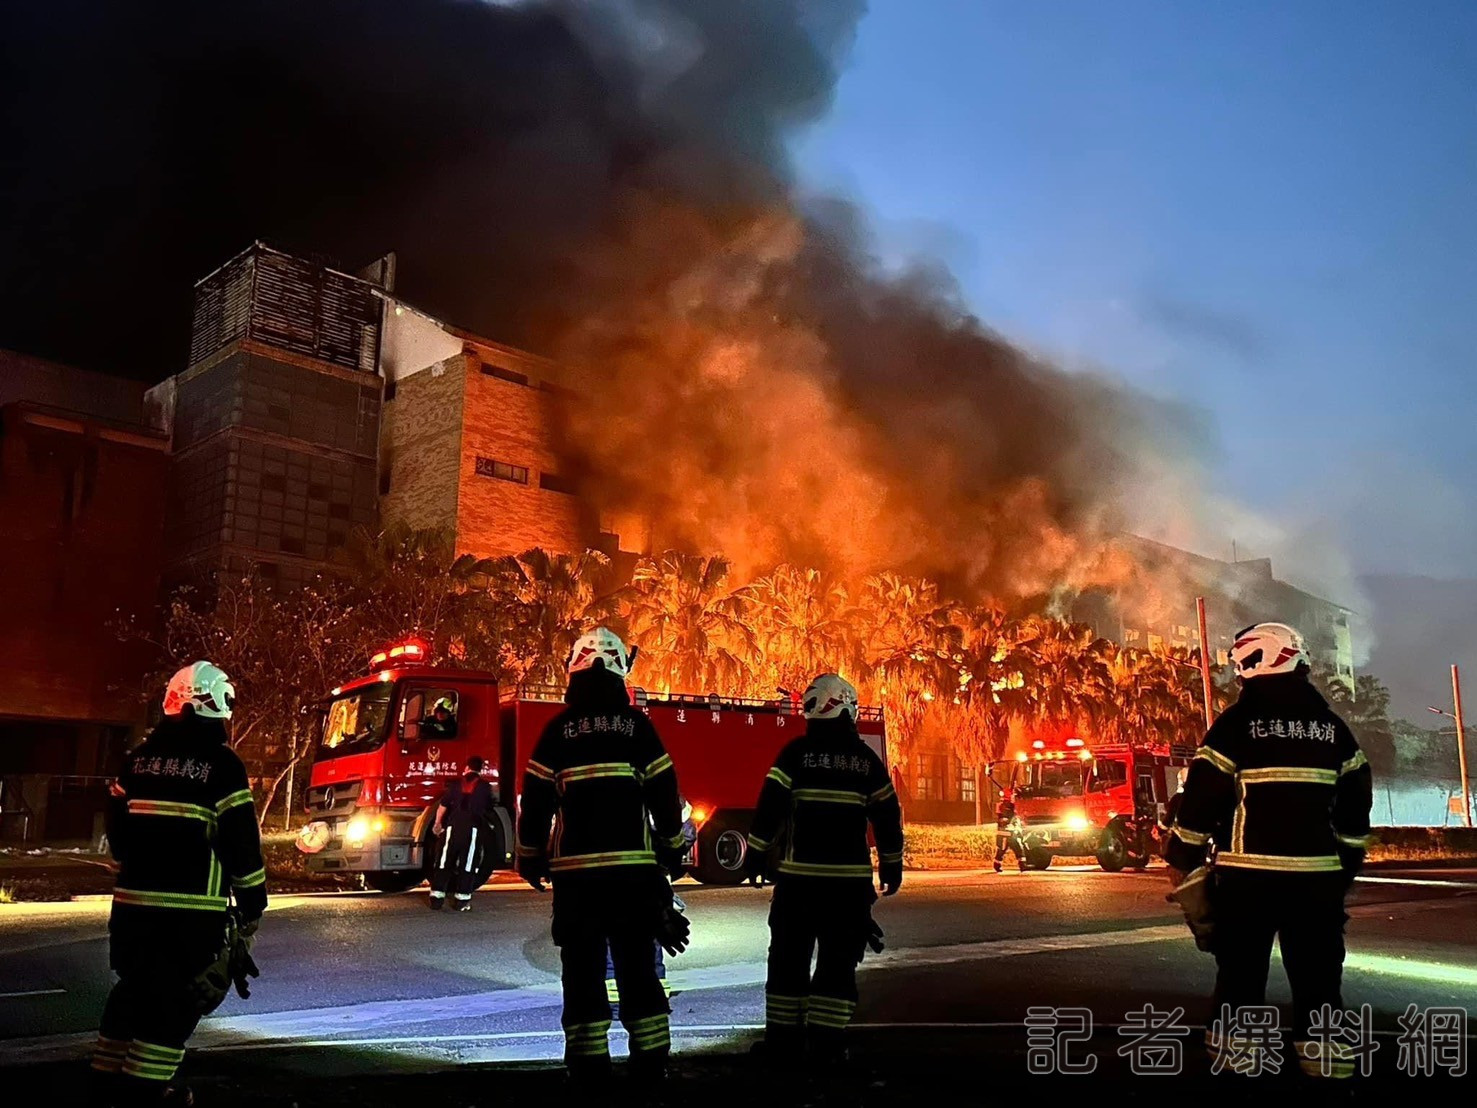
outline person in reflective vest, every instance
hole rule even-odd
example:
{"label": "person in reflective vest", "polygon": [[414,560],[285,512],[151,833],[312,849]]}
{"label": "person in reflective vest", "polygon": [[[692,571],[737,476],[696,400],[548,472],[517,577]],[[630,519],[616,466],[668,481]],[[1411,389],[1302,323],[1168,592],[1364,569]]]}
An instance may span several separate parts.
{"label": "person in reflective vest", "polygon": [[199,1020],[225,998],[225,988],[216,986],[212,967],[228,960],[233,935],[252,935],[267,906],[265,870],[254,803],[243,763],[228,746],[226,724],[233,713],[235,690],[225,672],[203,660],[181,669],[168,681],[162,721],[129,757],[111,788],[107,822],[110,848],[119,865],[109,923],[111,967],[118,977],[104,1006],[92,1066],[98,1103],[190,1103],[189,1090],[171,1085]]}
{"label": "person in reflective vest", "polygon": [[654,941],[672,942],[667,929],[684,921],[674,908],[671,881],[682,874],[685,846],[676,770],[648,716],[631,705],[626,679],[635,654],[609,629],[599,628],[577,641],[570,657],[566,706],[546,727],[525,767],[517,843],[519,873],[537,890],[551,878],[554,894],[552,935],[561,953],[566,1066],[576,1079],[602,1080],[611,1070],[608,1037],[612,1014],[604,986],[607,949],[612,960],[620,1004],[620,1018],[629,1036],[633,1074],[646,1081],[663,1077],[670,1048],[669,1006],[655,968]]}
{"label": "person in reflective vest", "polygon": [[765,1048],[778,1060],[795,1057],[808,1045],[823,1062],[845,1060],[844,1033],[857,1006],[856,968],[877,932],[870,913],[876,895],[867,831],[870,824],[879,856],[878,872],[884,895],[891,896],[901,887],[904,842],[899,801],[881,757],[861,740],[856,724],[859,711],[856,689],[840,676],[829,672],[814,679],[801,699],[807,733],[784,747],[765,778],[747,842],[746,869],[756,885],[772,878],[775,885],[769,920],[771,936],[766,987]]}
{"label": "person in reflective vest", "polygon": [[1312,1076],[1352,1076],[1355,1059],[1346,1044],[1314,1035],[1314,1022],[1324,1005],[1340,1013],[1346,893],[1362,864],[1369,839],[1372,786],[1370,765],[1349,728],[1310,681],[1303,636],[1285,623],[1261,623],[1238,633],[1230,654],[1242,687],[1239,699],[1214,722],[1192,762],[1165,852],[1177,901],[1184,907],[1199,944],[1213,953],[1217,962],[1214,1007],[1206,1044],[1214,1059],[1245,1056],[1262,1048],[1238,1035],[1238,1011],[1265,1005],[1272,944],[1277,940],[1292,992],[1294,1015],[1293,1037],[1302,1070]]}

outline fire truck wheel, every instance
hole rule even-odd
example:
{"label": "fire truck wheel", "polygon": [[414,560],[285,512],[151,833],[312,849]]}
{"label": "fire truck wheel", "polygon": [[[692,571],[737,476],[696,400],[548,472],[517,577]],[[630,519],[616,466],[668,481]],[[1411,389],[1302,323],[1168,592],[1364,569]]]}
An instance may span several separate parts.
{"label": "fire truck wheel", "polygon": [[1037,870],[1046,870],[1051,863],[1053,856],[1049,850],[1042,848],[1031,848],[1026,851],[1025,860],[1026,869]]}
{"label": "fire truck wheel", "polygon": [[699,832],[697,847],[697,863],[692,874],[702,883],[720,885],[739,885],[745,878],[744,864],[747,851],[745,830],[733,818],[719,815],[709,820]]}
{"label": "fire truck wheel", "polygon": [[1113,826],[1105,831],[1099,844],[1096,856],[1098,863],[1104,871],[1112,873],[1120,872],[1129,862],[1129,850],[1127,841],[1121,829]]}
{"label": "fire truck wheel", "polygon": [[369,888],[382,893],[399,893],[419,885],[423,879],[423,875],[417,870],[399,870],[395,871],[376,871],[368,872],[363,875],[364,882]]}

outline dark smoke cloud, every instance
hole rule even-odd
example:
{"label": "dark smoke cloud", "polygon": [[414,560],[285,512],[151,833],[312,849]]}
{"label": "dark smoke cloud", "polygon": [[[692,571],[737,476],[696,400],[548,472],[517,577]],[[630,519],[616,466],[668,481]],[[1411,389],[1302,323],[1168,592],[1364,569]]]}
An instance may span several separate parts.
{"label": "dark smoke cloud", "polygon": [[887,277],[869,256],[866,227],[847,203],[799,198],[784,155],[788,133],[825,113],[863,5],[852,0],[638,0],[497,4],[467,0],[267,0],[231,3],[41,0],[9,6],[0,54],[0,344],[156,380],[183,366],[191,283],[255,238],[357,267],[391,248],[400,254],[400,293],[456,324],[581,365],[595,402],[568,413],[568,463],[604,505],[656,519],[669,541],[727,550],[745,564],[801,557],[854,573],[891,565],[924,570],[1004,594],[1036,591],[1061,578],[1099,576],[1097,538],[1116,525],[1144,472],[1159,469],[1181,419],[1101,381],[1055,371],[973,320],[937,271]]}

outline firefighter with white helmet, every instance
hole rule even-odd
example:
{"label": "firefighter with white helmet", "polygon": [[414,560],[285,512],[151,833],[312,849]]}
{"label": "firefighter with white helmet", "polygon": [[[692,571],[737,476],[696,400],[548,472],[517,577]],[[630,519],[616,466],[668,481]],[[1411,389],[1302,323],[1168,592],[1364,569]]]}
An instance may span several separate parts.
{"label": "firefighter with white helmet", "polygon": [[834,672],[816,676],[801,699],[807,732],[783,748],[764,780],[747,843],[746,867],[756,886],[771,878],[775,885],[769,920],[771,935],[767,973],[765,1047],[779,1062],[794,1058],[808,1044],[823,1062],[845,1059],[844,1034],[857,1004],[856,969],[869,943],[880,950],[880,933],[870,915],[876,898],[867,829],[870,823],[879,856],[878,872],[884,895],[896,894],[902,883],[903,835],[899,800],[880,756],[861,740],[857,727],[858,699],[856,688]]}
{"label": "firefighter with white helmet", "polygon": [[608,1037],[612,1014],[605,987],[607,949],[615,966],[621,1022],[628,1033],[633,1076],[650,1081],[663,1077],[670,1048],[669,1006],[652,957],[654,939],[674,954],[686,946],[686,920],[674,907],[670,879],[681,875],[685,842],[676,771],[650,719],[632,705],[626,682],[636,651],[603,626],[581,637],[570,652],[565,708],[547,724],[525,767],[517,839],[518,871],[535,888],[542,891],[546,877],[554,883],[553,938],[561,953],[566,1065],[572,1077],[599,1080],[611,1070]]}
{"label": "firefighter with white helmet", "polygon": [[111,789],[108,822],[109,845],[119,865],[109,926],[111,966],[119,977],[106,1002],[92,1064],[100,1103],[190,1103],[189,1091],[171,1085],[197,1022],[222,1002],[232,982],[246,996],[245,975],[255,975],[247,942],[266,908],[265,872],[256,815],[244,765],[227,743],[227,723],[233,714],[235,689],[226,673],[206,660],[178,670],[167,684],[161,722],[129,757]]}
{"label": "firefighter with white helmet", "polygon": [[[1293,995],[1294,1039],[1303,1071],[1313,1076],[1351,1076],[1354,1059],[1341,1042],[1315,1039],[1312,1024],[1324,1004],[1340,1012],[1345,894],[1362,864],[1369,835],[1372,784],[1369,764],[1351,731],[1309,680],[1309,664],[1302,635],[1285,623],[1269,622],[1252,626],[1237,634],[1230,657],[1242,687],[1239,699],[1214,722],[1192,763],[1165,851],[1171,875],[1201,947],[1213,951],[1217,964],[1213,1025],[1206,1038],[1213,1057],[1255,1047],[1238,1041],[1221,1014],[1264,1004],[1271,948],[1278,939]],[[1213,845],[1213,867],[1207,869],[1207,855]]]}

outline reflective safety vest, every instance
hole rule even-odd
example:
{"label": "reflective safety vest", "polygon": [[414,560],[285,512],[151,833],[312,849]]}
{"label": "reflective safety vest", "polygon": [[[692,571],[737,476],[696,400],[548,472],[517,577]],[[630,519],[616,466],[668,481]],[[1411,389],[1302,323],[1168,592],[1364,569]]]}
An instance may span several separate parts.
{"label": "reflective safety vest", "polygon": [[552,875],[655,865],[657,845],[676,851],[685,847],[677,779],[673,764],[648,716],[627,704],[604,708],[566,708],[547,725],[524,770],[517,851],[524,858],[546,857]]}
{"label": "reflective safety vest", "polygon": [[1292,674],[1248,679],[1237,702],[1215,721],[1191,765],[1165,854],[1169,864],[1188,873],[1201,864],[1213,842],[1216,866],[1293,873],[1337,872],[1361,858],[1369,842],[1372,781],[1369,763],[1349,728],[1305,678]]}

